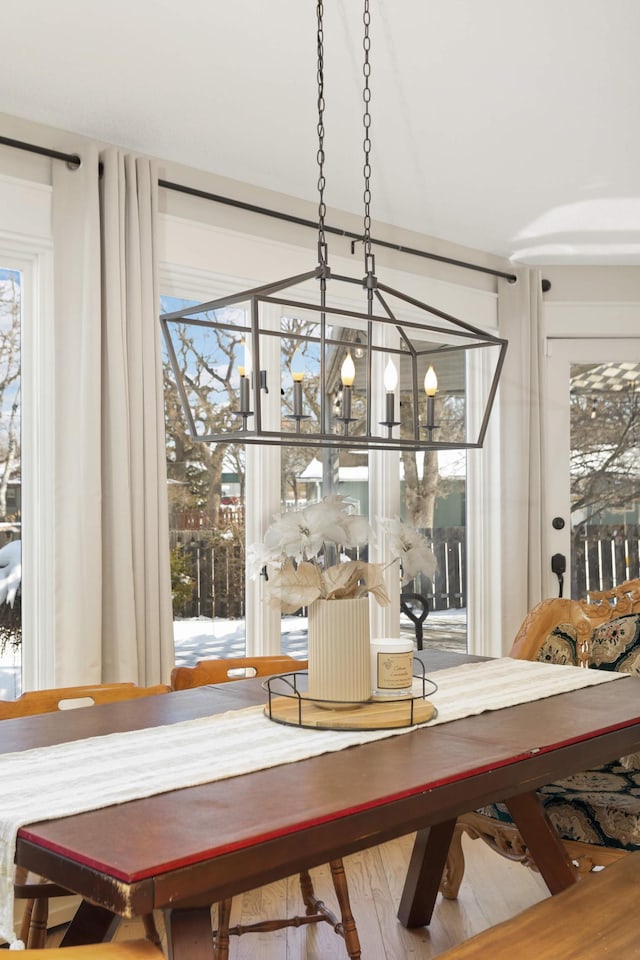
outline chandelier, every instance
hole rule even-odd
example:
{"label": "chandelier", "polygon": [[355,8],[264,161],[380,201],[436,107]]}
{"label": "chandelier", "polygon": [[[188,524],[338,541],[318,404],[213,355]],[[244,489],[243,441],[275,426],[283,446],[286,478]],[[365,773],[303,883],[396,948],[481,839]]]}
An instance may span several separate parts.
{"label": "chandelier", "polygon": [[506,341],[383,283],[376,275],[371,232],[371,162],[370,17],[369,0],[364,0],[363,77],[364,175],[363,274],[353,278],[331,271],[325,232],[324,65],[323,0],[317,3],[318,263],[308,272],[165,314],[160,319],[173,373],[191,437],[205,442],[246,443],[347,448],[354,450],[417,450],[475,448],[483,444],[507,346]]}

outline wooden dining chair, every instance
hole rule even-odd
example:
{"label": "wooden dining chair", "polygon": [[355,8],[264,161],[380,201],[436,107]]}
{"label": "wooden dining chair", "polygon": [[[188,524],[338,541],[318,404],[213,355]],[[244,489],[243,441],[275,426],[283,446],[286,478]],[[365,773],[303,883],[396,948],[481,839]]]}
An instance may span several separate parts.
{"label": "wooden dining chair", "polygon": [[[508,656],[512,658],[640,675],[640,579],[633,579],[605,591],[589,591],[588,599],[548,598],[536,604],[522,622]],[[609,865],[640,848],[637,831],[638,785],[640,781],[640,752],[572,775],[540,788],[537,793],[545,814],[559,835],[568,854],[582,875]],[[461,838],[480,839],[500,855],[534,869],[535,865],[525,841],[513,822],[504,803],[495,803],[458,817],[440,888],[445,899],[456,899],[466,866]]]}
{"label": "wooden dining chair", "polygon": [[37,715],[67,709],[103,704],[149,696],[169,692],[171,686],[164,684],[141,688],[132,682],[121,682],[48,689],[24,692],[17,700],[7,701],[0,700],[0,720]]}
{"label": "wooden dining chair", "polygon": [[211,684],[216,684],[236,680],[306,670],[308,663],[286,655],[216,659],[199,661],[194,667],[174,667],[171,676],[171,688],[176,691]]}
{"label": "wooden dining chair", "polygon": [[[170,692],[170,686],[163,684],[147,687],[140,687],[133,683],[112,683],[48,689],[26,692],[14,701],[0,701],[0,721],[55,712],[59,710],[104,704]],[[14,896],[16,900],[26,900],[25,907],[21,923],[20,938],[27,947],[41,951],[46,940],[50,898],[74,895],[71,891],[30,874],[25,868],[16,867],[14,878]],[[151,943],[160,944],[160,939],[152,914],[143,918],[147,938]]]}
{"label": "wooden dining chair", "polygon": [[[297,916],[262,921],[230,927],[232,897],[218,903],[218,926],[214,934],[215,960],[228,960],[229,950],[229,936],[252,932],[269,932],[291,926],[299,926],[321,922],[328,922],[337,933],[343,937],[348,955],[352,960],[359,960],[361,953],[358,933],[351,909],[347,881],[342,859],[336,859],[329,863],[331,875],[340,912],[340,919],[316,896],[309,871],[303,869],[299,876],[302,897],[306,912],[304,916]],[[193,667],[177,667],[172,671],[171,684],[173,690],[184,690],[199,686],[233,681],[250,677],[271,675],[306,670],[308,663],[285,655],[275,656],[263,656],[200,661]]]}
{"label": "wooden dining chair", "polygon": [[[164,960],[164,955],[158,947],[146,940],[127,941],[91,944],[64,948],[63,957],[67,960]],[[60,952],[58,948],[28,949],[19,952],[24,960],[59,960]]]}

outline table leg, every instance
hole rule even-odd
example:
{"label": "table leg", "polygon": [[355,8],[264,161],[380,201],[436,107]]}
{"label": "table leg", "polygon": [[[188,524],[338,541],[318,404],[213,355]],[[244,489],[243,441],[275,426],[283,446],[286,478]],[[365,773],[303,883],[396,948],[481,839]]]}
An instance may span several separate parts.
{"label": "table leg", "polygon": [[550,892],[554,895],[578,881],[578,871],[572,863],[560,838],[545,814],[535,791],[506,799],[505,804]]}
{"label": "table leg", "polygon": [[164,915],[169,960],[214,960],[214,949],[210,905],[196,908],[177,908],[165,910]]}
{"label": "table leg", "polygon": [[398,918],[404,926],[410,928],[428,925],[431,918],[456,821],[455,819],[421,830],[417,833],[398,911]]}
{"label": "table leg", "polygon": [[103,907],[82,900],[67,929],[59,946],[64,947],[110,941],[120,921],[120,917]]}

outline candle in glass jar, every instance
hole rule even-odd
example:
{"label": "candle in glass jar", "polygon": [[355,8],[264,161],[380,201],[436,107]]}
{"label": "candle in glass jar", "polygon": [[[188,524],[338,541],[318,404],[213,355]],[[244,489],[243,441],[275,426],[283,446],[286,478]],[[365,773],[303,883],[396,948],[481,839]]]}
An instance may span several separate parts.
{"label": "candle in glass jar", "polygon": [[412,691],[413,669],[413,641],[396,638],[381,638],[371,640],[371,676],[372,692],[374,696],[387,697],[396,697],[409,696]]}

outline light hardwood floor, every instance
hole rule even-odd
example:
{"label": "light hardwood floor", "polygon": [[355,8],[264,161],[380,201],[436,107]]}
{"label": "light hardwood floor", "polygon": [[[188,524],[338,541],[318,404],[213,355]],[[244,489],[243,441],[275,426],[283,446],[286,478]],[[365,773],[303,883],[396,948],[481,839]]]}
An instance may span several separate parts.
{"label": "light hardwood floor", "polygon": [[[538,875],[493,853],[480,841],[463,840],[467,866],[458,901],[446,901],[439,896],[431,926],[408,932],[396,920],[396,911],[414,837],[409,836],[346,858],[345,862],[353,910],[360,936],[363,960],[428,960],[472,935],[511,916],[548,895],[545,885]],[[249,934],[231,939],[230,960],[347,960],[342,939],[325,923],[302,928],[291,928],[266,934]],[[294,877],[249,893],[235,900],[232,923],[247,922],[301,911],[298,880]],[[313,871],[316,892],[333,908],[334,900],[328,868],[321,867]],[[133,922],[122,922],[116,939],[144,936],[140,925]],[[54,945],[61,934],[52,932],[48,945]]]}

